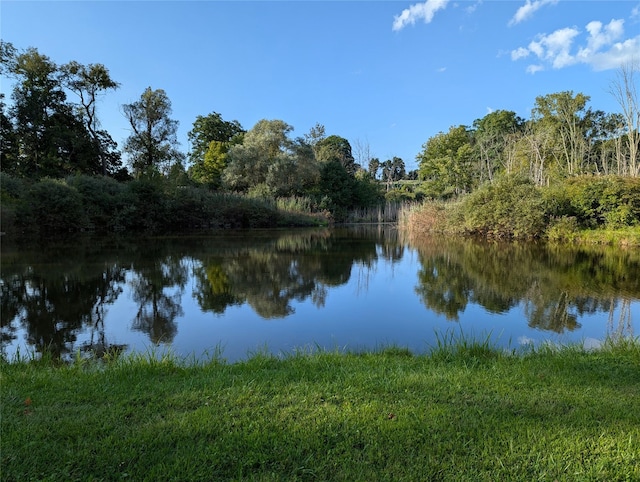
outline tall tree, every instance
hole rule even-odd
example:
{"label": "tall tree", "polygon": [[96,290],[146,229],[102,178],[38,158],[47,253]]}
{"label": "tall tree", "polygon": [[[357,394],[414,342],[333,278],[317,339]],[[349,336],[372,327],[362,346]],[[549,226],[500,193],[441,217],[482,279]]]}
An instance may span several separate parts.
{"label": "tall tree", "polygon": [[14,127],[10,119],[5,113],[4,94],[0,94],[0,169],[4,172],[15,172],[17,165],[19,151],[18,150],[18,142]]}
{"label": "tall tree", "polygon": [[8,66],[9,73],[18,79],[12,93],[13,105],[10,112],[15,121],[15,130],[20,146],[20,155],[17,168],[21,174],[36,176],[61,174],[61,160],[57,142],[56,123],[71,115],[69,106],[65,104],[66,96],[61,86],[56,64],[46,56],[32,48],[10,59],[3,59],[4,64]]}
{"label": "tall tree", "polygon": [[623,116],[626,126],[628,158],[625,158],[621,174],[629,174],[633,176],[640,176],[640,100],[638,90],[638,78],[637,74],[640,69],[640,60],[636,59],[634,61],[621,66],[617,73],[616,79],[611,84],[610,92],[621,107]]}
{"label": "tall tree", "polygon": [[309,131],[308,133],[304,134],[304,141],[313,148],[315,154],[317,154],[316,149],[317,144],[321,141],[326,138],[325,126],[317,122]]}
{"label": "tall tree", "polygon": [[469,190],[472,184],[471,167],[472,158],[471,136],[466,126],[461,125],[456,127],[451,127],[447,133],[441,132],[427,141],[423,146],[423,151],[416,156],[419,163],[419,175],[422,180],[429,181],[437,195],[445,196],[453,194],[457,195]]}
{"label": "tall tree", "polygon": [[560,171],[568,175],[574,175],[582,173],[586,149],[585,130],[586,105],[590,97],[580,93],[574,95],[571,90],[537,97],[532,112],[532,119],[535,125],[546,131],[550,131],[554,136],[556,140],[554,144],[555,149],[551,152]]}
{"label": "tall tree", "polygon": [[129,154],[131,164],[136,174],[140,175],[154,170],[167,171],[173,162],[182,162],[183,154],[176,149],[178,144],[176,136],[179,121],[169,118],[172,112],[171,103],[165,91],[161,89],[153,90],[149,86],[141,96],[140,100],[133,103],[123,105],[123,113],[131,125],[132,133],[126,141],[124,150]]}
{"label": "tall tree", "polygon": [[188,137],[191,147],[189,154],[190,168],[189,172],[194,180],[215,186],[219,185],[222,172],[226,166],[226,154],[229,147],[233,144],[241,141],[241,135],[245,132],[238,121],[224,121],[218,112],[213,112],[206,116],[197,116],[192,129],[188,132]]}
{"label": "tall tree", "polygon": [[390,160],[388,160],[382,163],[382,179],[386,182],[387,186],[387,191],[389,191],[393,182],[398,181],[404,178],[406,174],[405,163],[401,158],[395,156]]}
{"label": "tall tree", "polygon": [[368,168],[369,175],[373,178],[371,179],[376,179],[377,177],[378,169],[379,171],[381,165],[380,160],[376,157],[372,157],[374,158],[369,159]]}
{"label": "tall tree", "polygon": [[479,184],[486,180],[493,180],[495,173],[505,169],[507,163],[506,154],[506,149],[508,142],[515,133],[523,131],[524,120],[517,116],[513,111],[498,110],[488,114],[484,117],[480,119],[476,119],[473,124],[474,129],[473,136],[475,149],[477,150],[478,162],[477,173]]}
{"label": "tall tree", "polygon": [[62,66],[61,69],[63,82],[66,87],[77,95],[80,101],[79,114],[91,138],[95,154],[99,158],[102,176],[115,172],[120,166],[120,155],[114,150],[117,145],[106,131],[99,129],[100,124],[97,115],[96,106],[99,95],[103,92],[117,89],[120,84],[112,80],[106,67],[101,64],[90,64],[86,66],[73,61]]}
{"label": "tall tree", "polygon": [[272,165],[289,165],[292,154],[293,141],[289,139],[288,135],[294,128],[281,120],[270,120],[262,119],[254,127],[245,134],[242,144],[234,146],[228,151],[228,164],[223,174],[223,182],[233,190],[244,191],[266,183],[269,170]]}
{"label": "tall tree", "polygon": [[338,161],[345,169],[349,175],[354,176],[356,171],[355,159],[354,159],[351,146],[348,140],[336,135],[332,135],[323,139],[316,144],[316,157],[321,162]]}

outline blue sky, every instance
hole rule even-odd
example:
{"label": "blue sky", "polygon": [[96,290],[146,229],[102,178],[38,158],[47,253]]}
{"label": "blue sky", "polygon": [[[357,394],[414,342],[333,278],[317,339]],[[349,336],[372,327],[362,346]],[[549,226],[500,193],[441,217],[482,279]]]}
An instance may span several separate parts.
{"label": "blue sky", "polygon": [[[416,167],[415,157],[430,137],[455,125],[469,125],[493,110],[506,109],[528,119],[536,96],[569,90],[591,96],[590,108],[619,113],[620,108],[608,91],[621,63],[640,57],[640,1],[541,0],[479,1],[428,0],[424,2],[386,1],[228,1],[51,1],[41,2],[1,0],[0,7],[0,36],[21,50],[33,46],[59,64],[74,60],[85,64],[102,62],[122,87],[103,96],[98,110],[103,126],[121,146],[130,131],[119,106],[137,100],[146,87],[165,90],[173,105],[173,118],[178,120],[181,149],[188,152],[187,134],[197,116],[217,112],[226,120],[238,120],[246,130],[262,119],[281,119],[294,127],[293,136],[303,136],[316,122],[324,125],[327,133],[346,137],[353,146],[368,146],[371,154],[383,160],[399,155],[411,170]],[[12,81],[3,77],[0,91],[10,93]]]}

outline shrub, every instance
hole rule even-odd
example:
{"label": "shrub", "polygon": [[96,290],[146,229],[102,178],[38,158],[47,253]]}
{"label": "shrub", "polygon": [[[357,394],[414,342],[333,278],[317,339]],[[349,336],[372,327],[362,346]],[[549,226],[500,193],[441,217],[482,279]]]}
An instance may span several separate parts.
{"label": "shrub", "polygon": [[8,174],[0,172],[0,231],[5,232],[13,231],[17,220],[16,212],[18,204],[23,200],[26,188],[23,180]]}
{"label": "shrub", "polygon": [[45,178],[33,185],[29,191],[24,203],[19,206],[17,223],[24,228],[29,229],[34,228],[42,233],[64,232],[81,230],[87,228],[89,223],[82,206],[82,199],[77,190],[67,185],[64,181]]}
{"label": "shrub", "polygon": [[160,180],[148,179],[139,179],[128,183],[124,194],[129,208],[119,220],[125,228],[134,230],[155,231],[166,230],[165,228],[168,223],[168,215],[166,199]]}
{"label": "shrub", "polygon": [[570,206],[566,214],[576,217],[581,226],[589,228],[594,228],[605,225],[615,228],[630,226],[640,223],[640,179],[616,176],[595,177],[591,176],[583,176],[567,180],[565,184],[565,196]]}
{"label": "shrub", "polygon": [[26,187],[22,179],[9,174],[0,172],[0,198],[2,203],[14,201],[20,198],[24,195]]}
{"label": "shrub", "polygon": [[549,241],[561,242],[559,241],[570,242],[576,240],[579,229],[578,223],[575,217],[571,216],[563,216],[558,218],[554,218],[551,222],[547,230],[546,235]]}
{"label": "shrub", "polygon": [[185,186],[176,190],[174,196],[168,200],[167,225],[173,230],[180,228],[192,228],[209,226],[215,223],[215,217],[214,213],[216,208],[215,196],[206,189]]}
{"label": "shrub", "polygon": [[124,185],[110,178],[82,175],[78,175],[68,179],[67,184],[77,190],[80,195],[85,213],[92,228],[100,230],[111,230],[116,229],[120,226],[117,221],[117,214],[125,208]]}
{"label": "shrub", "polygon": [[477,234],[490,237],[507,238],[536,238],[541,236],[545,230],[547,215],[545,209],[545,204],[540,191],[530,180],[517,176],[506,176],[490,184],[485,184],[462,200],[460,208],[464,218],[464,230],[471,234]]}

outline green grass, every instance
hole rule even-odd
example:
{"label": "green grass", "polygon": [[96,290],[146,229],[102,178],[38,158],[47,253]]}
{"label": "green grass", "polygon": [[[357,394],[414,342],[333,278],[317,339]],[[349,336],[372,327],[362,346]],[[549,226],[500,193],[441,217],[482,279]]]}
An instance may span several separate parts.
{"label": "green grass", "polygon": [[57,366],[49,361],[1,361],[1,480],[346,480],[475,480],[486,481],[588,480],[599,481],[640,480],[640,341],[611,343],[602,350],[588,352],[576,347],[548,348],[509,354],[481,341],[458,340],[444,336],[428,355],[416,356],[397,346],[372,353],[297,353],[281,358],[257,352],[247,361],[231,364],[215,359],[207,363],[184,362],[169,355],[127,356],[102,362],[78,360],[70,365]]}

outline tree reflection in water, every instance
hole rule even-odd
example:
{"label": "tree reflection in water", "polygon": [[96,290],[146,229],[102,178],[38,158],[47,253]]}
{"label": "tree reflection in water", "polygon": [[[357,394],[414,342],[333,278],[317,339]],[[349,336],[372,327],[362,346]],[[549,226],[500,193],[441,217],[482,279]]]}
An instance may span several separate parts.
{"label": "tree reflection in water", "polygon": [[133,278],[130,282],[133,299],[139,306],[132,325],[133,329],[143,332],[149,335],[151,341],[155,344],[172,342],[177,332],[176,318],[184,314],[181,305],[181,300],[188,277],[188,269],[185,261],[177,256],[166,256],[162,258],[156,258],[140,261],[132,266]]}
{"label": "tree reflection in water", "polygon": [[144,239],[117,238],[98,241],[83,238],[31,248],[4,242],[0,270],[0,341],[3,351],[21,335],[35,352],[50,351],[55,357],[69,357],[77,350],[103,354],[125,346],[109,344],[105,320],[110,309],[124,294],[137,305],[127,321],[132,329],[145,333],[152,343],[171,343],[178,333],[180,320],[184,315],[183,298],[188,287],[200,310],[221,316],[232,306],[247,305],[263,319],[281,319],[292,315],[298,303],[308,302],[321,309],[330,302],[332,290],[353,280],[357,296],[367,291],[381,261],[392,268],[417,251],[415,293],[426,308],[450,321],[456,321],[471,303],[493,314],[504,314],[520,306],[530,328],[556,334],[579,329],[582,316],[603,312],[611,337],[632,335],[631,304],[640,298],[640,252],[605,248],[571,249],[532,244],[501,244],[432,237],[411,248],[399,238],[397,229],[388,226],[360,227],[353,229],[325,229],[269,232],[231,233],[215,236]]}
{"label": "tree reflection in water", "polygon": [[50,263],[36,262],[23,267],[15,266],[11,262],[3,266],[1,283],[2,293],[1,313],[2,319],[2,346],[15,339],[19,324],[26,330],[27,343],[38,353],[48,352],[56,359],[72,353],[77,334],[83,327],[91,327],[92,331],[91,341],[82,346],[83,351],[106,351],[111,348],[104,335],[104,318],[106,314],[106,306],[112,304],[122,291],[125,269],[108,261],[98,266],[90,266],[86,264],[72,265],[67,264],[65,269]]}
{"label": "tree reflection in water", "polygon": [[[638,252],[615,249],[564,249],[535,244],[516,244],[480,242],[434,237],[417,246],[420,262],[416,291],[428,308],[452,321],[457,320],[469,303],[476,303],[492,313],[504,313],[522,302],[529,327],[559,333],[580,328],[579,317],[596,312],[614,312],[620,293],[634,293],[636,297],[640,296],[640,256]],[[630,322],[624,325],[629,333],[632,327]],[[621,316],[626,314],[623,301]]]}

